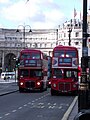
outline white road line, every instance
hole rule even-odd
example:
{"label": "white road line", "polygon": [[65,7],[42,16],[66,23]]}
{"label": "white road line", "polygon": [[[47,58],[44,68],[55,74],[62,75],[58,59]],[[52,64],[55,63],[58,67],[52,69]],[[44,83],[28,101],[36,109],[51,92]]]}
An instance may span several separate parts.
{"label": "white road line", "polygon": [[31,103],[31,105],[34,105],[34,103]]}
{"label": "white road line", "polygon": [[38,99],[35,99],[36,102]]}
{"label": "white road line", "polygon": [[46,106],[41,106],[41,108],[44,108]]}
{"label": "white road line", "polygon": [[52,104],[55,105],[56,105],[56,103]]}
{"label": "white road line", "polygon": [[47,108],[52,109],[56,106],[50,106]]}
{"label": "white road line", "polygon": [[60,120],[67,120],[75,104],[78,98],[78,96],[76,96],[71,104],[68,109],[65,113],[62,119]]}
{"label": "white road line", "polygon": [[18,110],[12,110],[12,112],[16,112]]}
{"label": "white road line", "polygon": [[37,99],[39,99],[39,100],[43,97]]}
{"label": "white road line", "polygon": [[57,107],[60,109],[62,109],[62,106],[59,106],[61,107]]}
{"label": "white road line", "polygon": [[50,103],[47,104],[50,105]]}
{"label": "white road line", "polygon": [[20,109],[22,109],[22,107],[17,108]]}
{"label": "white road line", "polygon": [[6,113],[5,116],[11,115],[10,114],[10,113]]}
{"label": "white road line", "polygon": [[28,105],[26,104],[22,106],[26,107]]}
{"label": "white road line", "polygon": [[38,105],[43,105],[45,103],[38,103]]}
{"label": "white road line", "polygon": [[30,104],[31,104],[31,102],[27,103]]}

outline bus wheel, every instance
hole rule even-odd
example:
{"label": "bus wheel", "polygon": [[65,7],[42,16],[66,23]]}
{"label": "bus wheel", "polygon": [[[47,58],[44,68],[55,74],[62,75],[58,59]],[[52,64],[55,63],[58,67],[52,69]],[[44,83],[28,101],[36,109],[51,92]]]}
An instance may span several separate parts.
{"label": "bus wheel", "polygon": [[57,92],[51,88],[51,95],[53,96],[57,94]]}
{"label": "bus wheel", "polygon": [[19,92],[23,92],[25,90],[23,88],[19,87]]}

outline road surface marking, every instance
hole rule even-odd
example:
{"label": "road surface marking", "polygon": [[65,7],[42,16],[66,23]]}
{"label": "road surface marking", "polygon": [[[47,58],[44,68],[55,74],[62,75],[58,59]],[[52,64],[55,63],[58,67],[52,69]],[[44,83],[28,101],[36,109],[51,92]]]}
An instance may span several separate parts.
{"label": "road surface marking", "polygon": [[11,115],[10,114],[10,113],[6,113],[5,116]]}
{"label": "road surface marking", "polygon": [[18,110],[14,110],[11,112],[16,112]]}
{"label": "road surface marking", "polygon": [[20,109],[22,109],[22,107],[17,108]]}
{"label": "road surface marking", "polygon": [[65,113],[62,119],[60,120],[67,120],[75,104],[78,98],[78,96],[76,96],[71,104],[68,109]]}

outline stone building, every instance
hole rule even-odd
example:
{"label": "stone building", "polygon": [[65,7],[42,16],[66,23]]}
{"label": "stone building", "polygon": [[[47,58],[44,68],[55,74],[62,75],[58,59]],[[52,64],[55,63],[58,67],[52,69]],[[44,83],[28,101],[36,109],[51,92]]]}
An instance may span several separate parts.
{"label": "stone building", "polygon": [[27,29],[24,31],[23,31],[24,29],[19,29],[18,33],[16,29],[5,29],[1,28],[0,31],[0,71],[13,71],[15,67],[15,60],[18,56],[21,49],[25,48],[38,49],[47,54],[48,55],[52,55],[52,51],[53,49],[56,45],[58,37],[57,29],[32,29],[32,32],[29,32],[29,29]]}

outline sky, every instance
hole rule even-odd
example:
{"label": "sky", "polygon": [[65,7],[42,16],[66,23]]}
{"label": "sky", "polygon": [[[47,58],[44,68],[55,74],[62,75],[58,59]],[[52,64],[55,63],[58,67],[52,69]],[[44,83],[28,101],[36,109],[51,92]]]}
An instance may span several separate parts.
{"label": "sky", "polygon": [[[13,29],[17,29],[20,25],[23,26],[29,25],[32,29],[50,29],[57,28],[59,24],[60,25],[66,21],[70,21],[69,20],[74,18],[74,9],[76,10],[76,14],[77,13],[75,18],[78,19],[80,19],[80,13],[83,14],[82,12],[83,4],[83,0],[0,0],[0,28]],[[90,0],[88,0],[88,9],[89,7]]]}

